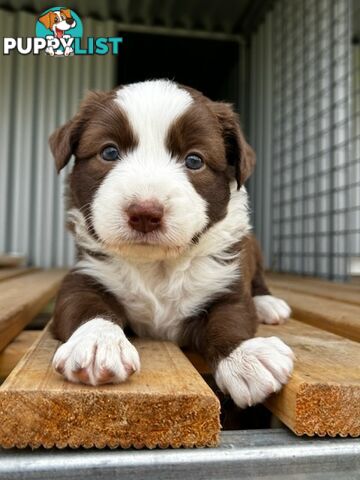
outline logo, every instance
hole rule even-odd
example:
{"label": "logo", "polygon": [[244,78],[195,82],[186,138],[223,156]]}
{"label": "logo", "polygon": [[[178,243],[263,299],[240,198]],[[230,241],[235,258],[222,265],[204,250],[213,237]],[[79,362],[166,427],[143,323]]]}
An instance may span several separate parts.
{"label": "logo", "polygon": [[8,37],[3,39],[3,52],[6,56],[13,52],[25,55],[31,54],[36,55],[43,53],[53,56],[62,57],[76,55],[104,55],[110,53],[116,55],[119,53],[119,46],[123,41],[122,37],[91,37],[83,38],[83,28],[81,18],[72,10],[65,7],[53,7],[41,13],[36,22],[35,37],[20,37],[16,38]]}

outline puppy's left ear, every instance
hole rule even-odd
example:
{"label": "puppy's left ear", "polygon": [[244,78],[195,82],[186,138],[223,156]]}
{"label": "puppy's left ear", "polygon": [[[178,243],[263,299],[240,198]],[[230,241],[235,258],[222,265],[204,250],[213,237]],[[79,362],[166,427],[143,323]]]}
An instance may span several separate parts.
{"label": "puppy's left ear", "polygon": [[251,174],[255,166],[256,160],[255,152],[252,148],[246,141],[240,126],[238,115],[234,111],[230,104],[219,102],[212,102],[211,107],[216,115],[221,126],[222,132],[224,139],[228,164],[234,168],[238,189],[244,184]]}

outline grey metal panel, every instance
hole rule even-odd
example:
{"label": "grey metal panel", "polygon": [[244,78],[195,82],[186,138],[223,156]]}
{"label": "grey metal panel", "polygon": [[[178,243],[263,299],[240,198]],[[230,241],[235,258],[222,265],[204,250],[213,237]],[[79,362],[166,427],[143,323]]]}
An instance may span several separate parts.
{"label": "grey metal panel", "polygon": [[[29,263],[45,267],[69,265],[73,264],[75,251],[72,239],[64,227],[65,220],[64,209],[64,181],[69,171],[69,166],[58,177],[55,172],[54,164],[48,145],[48,138],[51,132],[70,118],[75,112],[86,90],[90,88],[107,89],[114,87],[114,74],[117,57],[108,55],[101,58],[86,56],[82,57],[56,58],[43,55],[38,56],[2,55],[0,59],[0,74],[1,86],[0,93],[1,121],[0,138],[2,147],[0,179],[0,251],[19,251],[28,257]],[[0,10],[0,23],[4,28],[4,32],[10,36],[33,36],[35,27],[34,15],[24,12],[15,13]],[[113,36],[116,32],[116,25],[114,21],[102,22],[91,20],[87,27],[89,35]]]}
{"label": "grey metal panel", "polygon": [[[9,179],[11,163],[10,161],[11,127],[9,119],[11,118],[12,112],[11,85],[14,72],[14,61],[9,61],[9,57],[2,55],[0,58],[0,93],[0,109],[0,143],[1,147],[0,164],[0,252],[5,250],[7,246],[8,228],[8,221],[10,205],[9,201],[10,191],[10,184]],[[15,28],[15,16],[5,11],[0,17],[0,26],[4,36],[12,36]],[[7,96],[4,92],[8,92]]]}
{"label": "grey metal panel", "polygon": [[186,478],[209,480],[261,479],[316,480],[354,480],[359,478],[360,464],[360,443],[357,439],[330,438],[299,438],[287,431],[280,430],[262,430],[223,432],[220,446],[214,449],[134,450],[113,451],[109,450],[62,450],[18,450],[0,451],[0,479],[13,480],[17,479],[38,480],[58,479],[77,480],[90,478],[94,480],[136,479],[179,480]]}
{"label": "grey metal panel", "polygon": [[[85,0],[73,0],[70,7],[82,17],[92,17],[103,20],[114,20],[132,24],[145,25],[149,28],[156,26],[176,27],[201,31],[230,32],[239,30],[243,16],[251,5],[254,0],[223,0],[222,2],[202,0],[182,0],[181,2],[172,0]],[[0,8],[28,9],[38,14],[49,7],[49,2],[45,0],[0,0]],[[257,20],[256,16],[251,19],[251,23]],[[265,2],[268,8],[270,2]]]}
{"label": "grey metal panel", "polygon": [[[272,16],[272,25],[267,32],[268,37],[264,42],[264,33],[270,14],[268,14],[263,25],[252,38],[252,49],[256,52],[252,62],[252,69],[257,73],[251,83],[253,103],[252,135],[259,160],[251,191],[255,210],[255,230],[269,258],[267,262],[277,270],[342,279],[347,278],[349,254],[360,255],[360,249],[354,250],[352,245],[360,245],[360,229],[356,229],[354,218],[358,212],[354,203],[356,187],[357,161],[350,157],[351,132],[350,128],[351,74],[350,68],[351,48],[351,0],[300,0],[296,2],[280,0],[275,6]],[[273,60],[264,67],[271,54]],[[271,150],[272,160],[267,154]],[[357,212],[350,216],[349,211]]]}

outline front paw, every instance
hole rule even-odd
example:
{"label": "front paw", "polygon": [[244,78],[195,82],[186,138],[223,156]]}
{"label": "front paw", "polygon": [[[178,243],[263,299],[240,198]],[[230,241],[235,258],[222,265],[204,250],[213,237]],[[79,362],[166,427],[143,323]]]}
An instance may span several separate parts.
{"label": "front paw", "polygon": [[55,353],[53,360],[53,366],[57,372],[62,374],[66,379],[72,382],[96,385],[111,383],[119,383],[124,381],[133,373],[140,370],[140,361],[138,353],[134,346],[129,342],[121,328],[117,325],[107,320],[98,317],[80,326],[73,334],[66,343],[62,344]]}
{"label": "front paw", "polygon": [[232,351],[230,355],[221,360],[218,365],[215,374],[215,380],[220,389],[225,393],[229,393],[234,401],[239,407],[243,408],[263,402],[269,395],[280,390],[284,384],[288,381],[293,369],[294,354],[290,348],[277,337],[262,338],[258,337],[245,341]]}
{"label": "front paw", "polygon": [[261,295],[253,297],[255,305],[257,314],[259,319],[261,323],[268,324],[282,324],[289,318],[291,314],[291,310],[288,304],[283,300],[277,297],[270,295]]}

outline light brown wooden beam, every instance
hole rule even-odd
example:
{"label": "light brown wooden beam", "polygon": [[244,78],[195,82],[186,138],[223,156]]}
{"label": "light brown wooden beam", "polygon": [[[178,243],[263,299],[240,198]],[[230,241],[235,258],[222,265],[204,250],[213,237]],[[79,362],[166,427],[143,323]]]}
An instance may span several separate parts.
{"label": "light brown wooden beam", "polygon": [[308,294],[319,297],[325,298],[359,306],[360,306],[360,285],[350,285],[346,283],[331,282],[310,277],[303,277],[294,275],[276,274],[272,273],[267,275],[267,280],[270,287],[279,288],[292,291]]}
{"label": "light brown wooden beam", "polygon": [[41,271],[14,278],[0,284],[0,351],[32,320],[51,299],[55,295],[67,270],[49,270],[47,271]]}
{"label": "light brown wooden beam", "polygon": [[258,336],[278,336],[293,349],[297,357],[294,372],[290,381],[279,394],[271,396],[266,404],[271,411],[275,415],[298,435],[360,436],[360,349],[357,343],[330,333],[294,320],[290,320],[285,325],[279,326],[260,325]]}
{"label": "light brown wooden beam", "polygon": [[11,278],[12,278],[31,273],[39,269],[32,267],[15,267],[13,268],[0,268],[0,282],[2,282]]}
{"label": "light brown wooden beam", "polygon": [[33,330],[25,330],[20,333],[0,354],[0,381],[4,380],[10,373],[34,342],[39,338],[40,332]]}
{"label": "light brown wooden beam", "polygon": [[[310,326],[291,319],[286,325],[276,326],[260,325],[257,336],[277,336],[293,348],[296,355],[295,369],[290,381],[279,394],[271,396],[266,404],[272,412],[277,417],[298,435],[325,435],[360,436],[360,349],[357,343]],[[210,374],[210,369],[199,354],[191,352],[186,352],[189,358],[202,374]]]}
{"label": "light brown wooden beam", "polygon": [[151,341],[138,339],[134,341],[141,358],[142,370],[123,384],[103,386],[98,388],[70,383],[52,371],[51,360],[59,343],[45,330],[37,343],[32,347],[0,388],[0,447],[54,447],[126,447],[171,447],[215,446],[219,439],[219,400],[177,346],[167,342]]}
{"label": "light brown wooden beam", "polygon": [[345,337],[355,341],[360,341],[360,306],[353,305],[312,295],[297,292],[282,288],[272,285],[271,291],[275,295],[287,301],[291,307],[293,317],[303,322]]}

